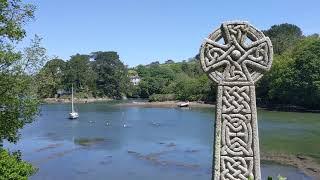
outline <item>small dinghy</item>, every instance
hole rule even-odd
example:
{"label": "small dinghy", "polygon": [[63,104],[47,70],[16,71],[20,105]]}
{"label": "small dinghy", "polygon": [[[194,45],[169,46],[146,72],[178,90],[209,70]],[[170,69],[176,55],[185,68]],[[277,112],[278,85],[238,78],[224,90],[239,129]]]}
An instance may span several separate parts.
{"label": "small dinghy", "polygon": [[178,103],[178,107],[189,107],[189,101],[185,102]]}

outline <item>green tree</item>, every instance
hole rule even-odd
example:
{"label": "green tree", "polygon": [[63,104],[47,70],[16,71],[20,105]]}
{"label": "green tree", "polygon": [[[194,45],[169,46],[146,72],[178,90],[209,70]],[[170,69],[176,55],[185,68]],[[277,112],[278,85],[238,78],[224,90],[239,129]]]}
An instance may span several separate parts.
{"label": "green tree", "polygon": [[151,66],[149,69],[150,73],[149,73],[151,77],[156,78],[165,79],[165,81],[170,81],[174,79],[175,78],[175,74],[173,70],[166,66]]}
{"label": "green tree", "polygon": [[269,29],[265,31],[264,30],[264,34],[270,38],[272,42],[273,46],[274,53],[276,54],[280,54],[282,53],[289,48],[293,47],[296,42],[303,37],[301,29],[297,26],[292,24],[284,23],[285,24],[275,25],[274,25]]}
{"label": "green tree", "polygon": [[185,61],[183,61],[181,65],[181,68],[183,72],[189,75],[192,73],[190,67],[189,69],[189,64]]}
{"label": "green tree", "polygon": [[[27,123],[31,123],[38,110],[38,100],[36,94],[36,82],[33,75],[37,70],[35,67],[39,64],[38,60],[43,55],[44,49],[39,46],[38,42],[39,38],[35,38],[30,47],[25,50],[24,54],[18,52],[14,49],[14,45],[23,39],[26,35],[23,25],[31,19],[33,18],[35,6],[23,3],[19,0],[1,0],[0,5],[0,88],[0,146],[3,140],[7,140],[14,143],[19,139],[19,134],[18,130],[22,128]],[[26,178],[35,172],[31,165],[26,164],[14,155],[12,155],[0,148],[0,179],[28,179]]]}
{"label": "green tree", "polygon": [[168,67],[173,70],[174,73],[177,74],[182,72],[181,65],[181,63],[173,63],[171,64],[167,64]]}
{"label": "green tree", "polygon": [[129,77],[130,76],[135,76],[139,74],[133,69],[129,69],[128,72]]}
{"label": "green tree", "polygon": [[40,83],[40,85],[38,89],[38,95],[43,98],[50,97],[54,97],[55,93],[56,94],[59,89],[64,89],[64,85],[63,85],[66,68],[66,62],[61,59],[53,59],[49,61],[45,64],[45,65],[37,75],[37,77]]}
{"label": "green tree", "polygon": [[214,99],[213,98],[215,95],[215,91],[216,91],[215,87],[205,74],[196,78],[192,78],[182,73],[177,76],[176,84],[174,90],[174,94],[176,94],[178,100],[200,101],[198,100],[206,101],[211,101],[211,103]]}
{"label": "green tree", "polygon": [[137,72],[140,77],[146,77],[150,76],[150,72],[148,68],[148,67],[141,65],[139,65],[135,68]]}
{"label": "green tree", "polygon": [[141,95],[141,97],[146,98],[147,98],[151,95],[156,94],[160,94],[164,93],[165,89],[175,78],[175,72],[169,67],[173,64],[168,65],[168,64],[163,65],[157,64],[152,64],[154,65],[144,66],[140,65],[137,67],[137,71],[139,76],[142,77],[142,81],[139,84],[140,91]]}
{"label": "green tree", "polygon": [[[154,63],[151,65],[144,66],[140,65],[135,68],[140,77],[142,77],[142,80],[139,85],[140,91],[140,97],[147,98],[152,95],[153,100],[159,99],[158,97],[162,97],[160,99],[166,99],[165,97],[171,97],[167,99],[169,99],[174,97],[180,100],[192,100],[214,101],[215,91],[215,87],[212,82],[208,80],[207,76],[203,73],[198,59],[194,58],[191,58],[187,61],[179,62],[175,63],[173,62],[161,64]],[[164,95],[166,96],[160,96],[160,94]]]}
{"label": "green tree", "polygon": [[187,100],[194,101],[199,99],[200,97],[197,95],[199,94],[195,94],[197,86],[196,83],[197,83],[196,80],[189,77],[184,73],[182,73],[177,76],[177,78],[175,92],[176,95],[179,100]]}
{"label": "green tree", "polygon": [[122,98],[126,93],[129,85],[129,81],[127,69],[124,64],[120,61],[119,56],[117,52],[109,51],[107,52],[98,52],[92,53],[95,61],[94,60],[93,67],[94,65],[94,70],[97,74],[97,78],[96,82],[98,94],[100,96],[106,96],[116,98]]}
{"label": "green tree", "polygon": [[309,108],[319,109],[320,107],[320,45],[320,39],[316,37],[311,37],[300,40],[291,50],[286,52],[279,56],[275,56],[273,66],[270,73],[266,77],[266,81],[267,86],[259,86],[259,90],[265,88],[267,89],[263,95],[267,100],[269,102],[273,104],[288,104],[301,106]]}
{"label": "green tree", "polygon": [[70,60],[66,62],[66,70],[65,74],[64,83],[66,87],[66,89],[70,90],[73,83],[75,90],[76,91],[85,93],[86,95],[90,95],[91,91],[95,91],[95,86],[96,74],[90,61],[90,56],[88,55],[83,55],[77,54],[73,56],[72,55]]}
{"label": "green tree", "polygon": [[31,18],[33,18],[33,14],[35,7],[29,4],[24,4],[18,0],[9,1],[3,0],[0,3],[0,20],[2,25],[0,28],[0,84],[1,88],[0,93],[0,105],[1,109],[0,118],[0,141],[6,139],[12,142],[16,142],[18,138],[18,129],[22,128],[25,123],[30,122],[33,116],[36,112],[36,98],[31,90],[34,90],[30,83],[32,77],[28,76],[27,71],[31,72],[30,64],[34,63],[35,57],[31,57],[28,53],[31,49],[27,49],[24,57],[30,59],[23,59],[23,54],[14,50],[12,43],[15,43],[21,40],[25,37],[25,31],[22,26],[27,21]]}
{"label": "green tree", "polygon": [[2,149],[0,149],[0,180],[25,180],[29,179],[27,177],[31,176],[36,170],[32,165],[21,160],[20,155],[21,157],[20,153],[13,153],[11,154],[6,151]]}
{"label": "green tree", "polygon": [[291,104],[292,100],[291,99],[295,97],[293,89],[291,89],[295,84],[294,76],[295,70],[293,67],[294,62],[289,51],[280,55],[275,56],[274,59],[271,71],[265,75],[262,80],[258,82],[257,89],[257,97],[259,97],[257,101],[258,103],[269,104]]}
{"label": "green tree", "polygon": [[131,85],[129,85],[127,90],[126,91],[127,96],[131,98],[139,98],[141,93],[141,91],[140,86],[136,85],[131,84],[133,83],[128,83]]}
{"label": "green tree", "polygon": [[149,91],[149,89],[152,89],[148,86],[150,86],[147,81],[143,80],[141,80],[139,84],[140,94],[138,95],[142,98],[147,98],[151,95],[152,95]]}

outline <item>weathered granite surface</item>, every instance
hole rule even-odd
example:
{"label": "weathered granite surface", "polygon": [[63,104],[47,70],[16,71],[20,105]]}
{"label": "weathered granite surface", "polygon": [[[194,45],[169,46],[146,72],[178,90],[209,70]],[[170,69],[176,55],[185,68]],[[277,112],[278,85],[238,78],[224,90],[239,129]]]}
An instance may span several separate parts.
{"label": "weathered granite surface", "polygon": [[217,180],[246,180],[250,177],[259,180],[261,179],[260,164],[259,143],[257,117],[256,104],[255,89],[254,83],[258,81],[271,67],[273,56],[273,51],[271,42],[269,38],[265,37],[263,33],[246,22],[238,21],[232,22],[225,22],[206,39],[203,43],[200,50],[200,60],[203,70],[208,74],[209,78],[218,84],[216,113],[214,158],[212,179]]}

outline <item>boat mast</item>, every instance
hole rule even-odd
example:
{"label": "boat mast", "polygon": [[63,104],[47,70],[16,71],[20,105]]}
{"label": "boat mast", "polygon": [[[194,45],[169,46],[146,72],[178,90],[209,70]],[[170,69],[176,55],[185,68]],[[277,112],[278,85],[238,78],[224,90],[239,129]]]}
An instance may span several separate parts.
{"label": "boat mast", "polygon": [[74,112],[74,108],[73,99],[73,83],[72,85],[72,114]]}

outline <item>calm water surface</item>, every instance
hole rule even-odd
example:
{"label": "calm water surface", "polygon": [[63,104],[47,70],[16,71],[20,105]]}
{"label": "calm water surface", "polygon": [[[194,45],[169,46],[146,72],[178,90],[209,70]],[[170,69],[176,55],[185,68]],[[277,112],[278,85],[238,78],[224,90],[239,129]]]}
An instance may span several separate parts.
{"label": "calm water surface", "polygon": [[[79,180],[103,180],[107,179],[134,180],[196,180],[211,180],[212,153],[214,109],[143,108],[139,107],[120,107],[105,103],[83,104],[76,105],[81,117],[76,120],[68,120],[67,116],[70,109],[69,104],[61,104],[43,105],[41,113],[37,121],[25,127],[22,131],[22,138],[17,145],[5,144],[10,150],[21,149],[24,159],[39,167],[39,172],[30,179],[33,180],[54,180],[58,179]],[[267,163],[262,163],[262,170],[263,180],[268,174],[275,177],[280,174],[294,180],[307,180],[311,179],[295,168]],[[291,123],[292,120],[277,122],[277,112],[268,112],[260,111],[259,115],[260,131],[262,135],[273,134],[268,139],[272,139],[276,129],[286,127],[286,123]],[[280,114],[281,118],[287,118],[287,116]],[[300,126],[295,128],[305,128]]]}

